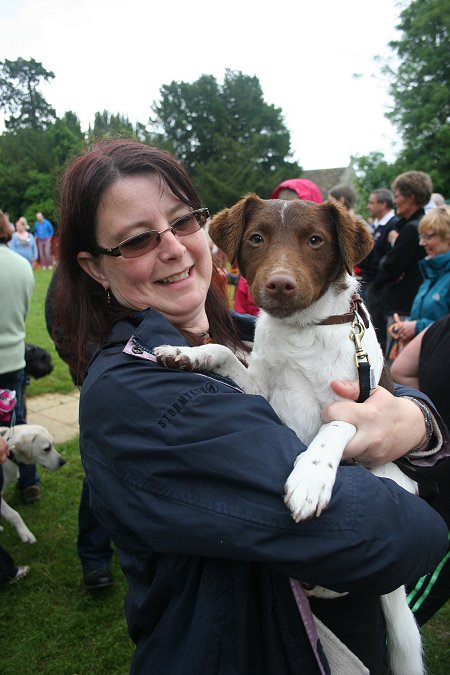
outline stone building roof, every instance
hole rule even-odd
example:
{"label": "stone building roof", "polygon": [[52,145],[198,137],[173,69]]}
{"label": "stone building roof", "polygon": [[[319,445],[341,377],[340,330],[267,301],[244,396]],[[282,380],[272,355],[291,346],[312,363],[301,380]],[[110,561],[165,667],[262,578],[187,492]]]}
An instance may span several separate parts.
{"label": "stone building roof", "polygon": [[332,187],[338,184],[342,184],[354,185],[355,175],[352,165],[351,164],[347,167],[343,167],[326,169],[308,170],[304,170],[301,175],[302,178],[308,179],[315,183],[321,190],[323,198],[326,199],[329,191]]}

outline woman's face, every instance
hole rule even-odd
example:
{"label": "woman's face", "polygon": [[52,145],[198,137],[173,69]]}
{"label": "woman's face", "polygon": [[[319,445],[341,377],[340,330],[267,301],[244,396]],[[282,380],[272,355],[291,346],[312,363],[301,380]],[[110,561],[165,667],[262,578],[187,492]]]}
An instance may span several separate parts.
{"label": "woman's face", "polygon": [[445,238],[431,231],[426,231],[422,233],[421,232],[419,240],[420,245],[424,247],[426,252],[426,256],[430,258],[450,251],[450,238]]}
{"label": "woman's face", "polygon": [[[189,330],[202,332],[208,328],[204,305],[211,278],[212,261],[204,230],[199,230],[193,234],[178,238],[169,230],[164,233],[155,249],[139,257],[133,258],[113,257],[101,254],[97,256],[84,252],[77,254],[80,266],[105,288],[109,289],[119,303],[124,306],[136,310],[142,310],[150,307],[160,312],[176,326]],[[147,230],[165,231],[175,219],[193,210],[177,198],[155,175],[123,177],[108,188],[103,195],[97,211],[96,243],[103,248],[112,248],[128,238]]]}
{"label": "woman's face", "polygon": [[406,195],[402,194],[398,189],[394,193],[394,198],[396,209],[396,215],[403,218],[407,219],[411,217],[419,208],[415,196],[412,194]]}

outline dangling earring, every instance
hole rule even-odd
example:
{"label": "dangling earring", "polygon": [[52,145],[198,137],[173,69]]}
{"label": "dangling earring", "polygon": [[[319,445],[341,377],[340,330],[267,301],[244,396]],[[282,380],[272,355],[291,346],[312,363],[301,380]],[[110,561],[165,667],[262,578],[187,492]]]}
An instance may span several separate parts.
{"label": "dangling earring", "polygon": [[108,307],[111,307],[111,296],[109,288],[105,288],[106,296],[106,300]]}

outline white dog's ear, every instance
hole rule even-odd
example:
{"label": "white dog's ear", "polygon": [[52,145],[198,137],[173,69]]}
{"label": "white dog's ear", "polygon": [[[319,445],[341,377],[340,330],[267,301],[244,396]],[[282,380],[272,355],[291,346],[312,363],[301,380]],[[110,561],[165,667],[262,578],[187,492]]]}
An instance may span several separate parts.
{"label": "white dog's ear", "polygon": [[15,441],[15,446],[17,451],[21,456],[25,460],[32,460],[33,455],[33,451],[34,441],[36,437],[35,435],[27,434],[22,434],[20,438]]}
{"label": "white dog's ear", "polygon": [[354,266],[365,258],[372,250],[374,243],[373,238],[366,224],[361,220],[353,215],[344,207],[334,201],[323,202],[323,204],[328,211],[335,225],[340,249],[344,264],[348,272],[352,275]]}
{"label": "white dog's ear", "polygon": [[230,262],[236,261],[240,246],[246,223],[246,217],[252,205],[264,202],[259,196],[254,193],[249,193],[230,208],[225,208],[214,216],[209,223],[208,232],[213,241],[227,256]]}

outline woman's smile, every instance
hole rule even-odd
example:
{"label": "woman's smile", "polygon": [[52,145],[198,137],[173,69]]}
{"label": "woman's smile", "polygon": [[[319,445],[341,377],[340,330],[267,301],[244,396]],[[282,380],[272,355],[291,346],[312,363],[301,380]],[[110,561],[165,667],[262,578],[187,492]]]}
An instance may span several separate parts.
{"label": "woman's smile", "polygon": [[156,282],[157,283],[165,285],[174,283],[185,280],[185,279],[189,278],[190,268],[180,273],[169,276]]}

